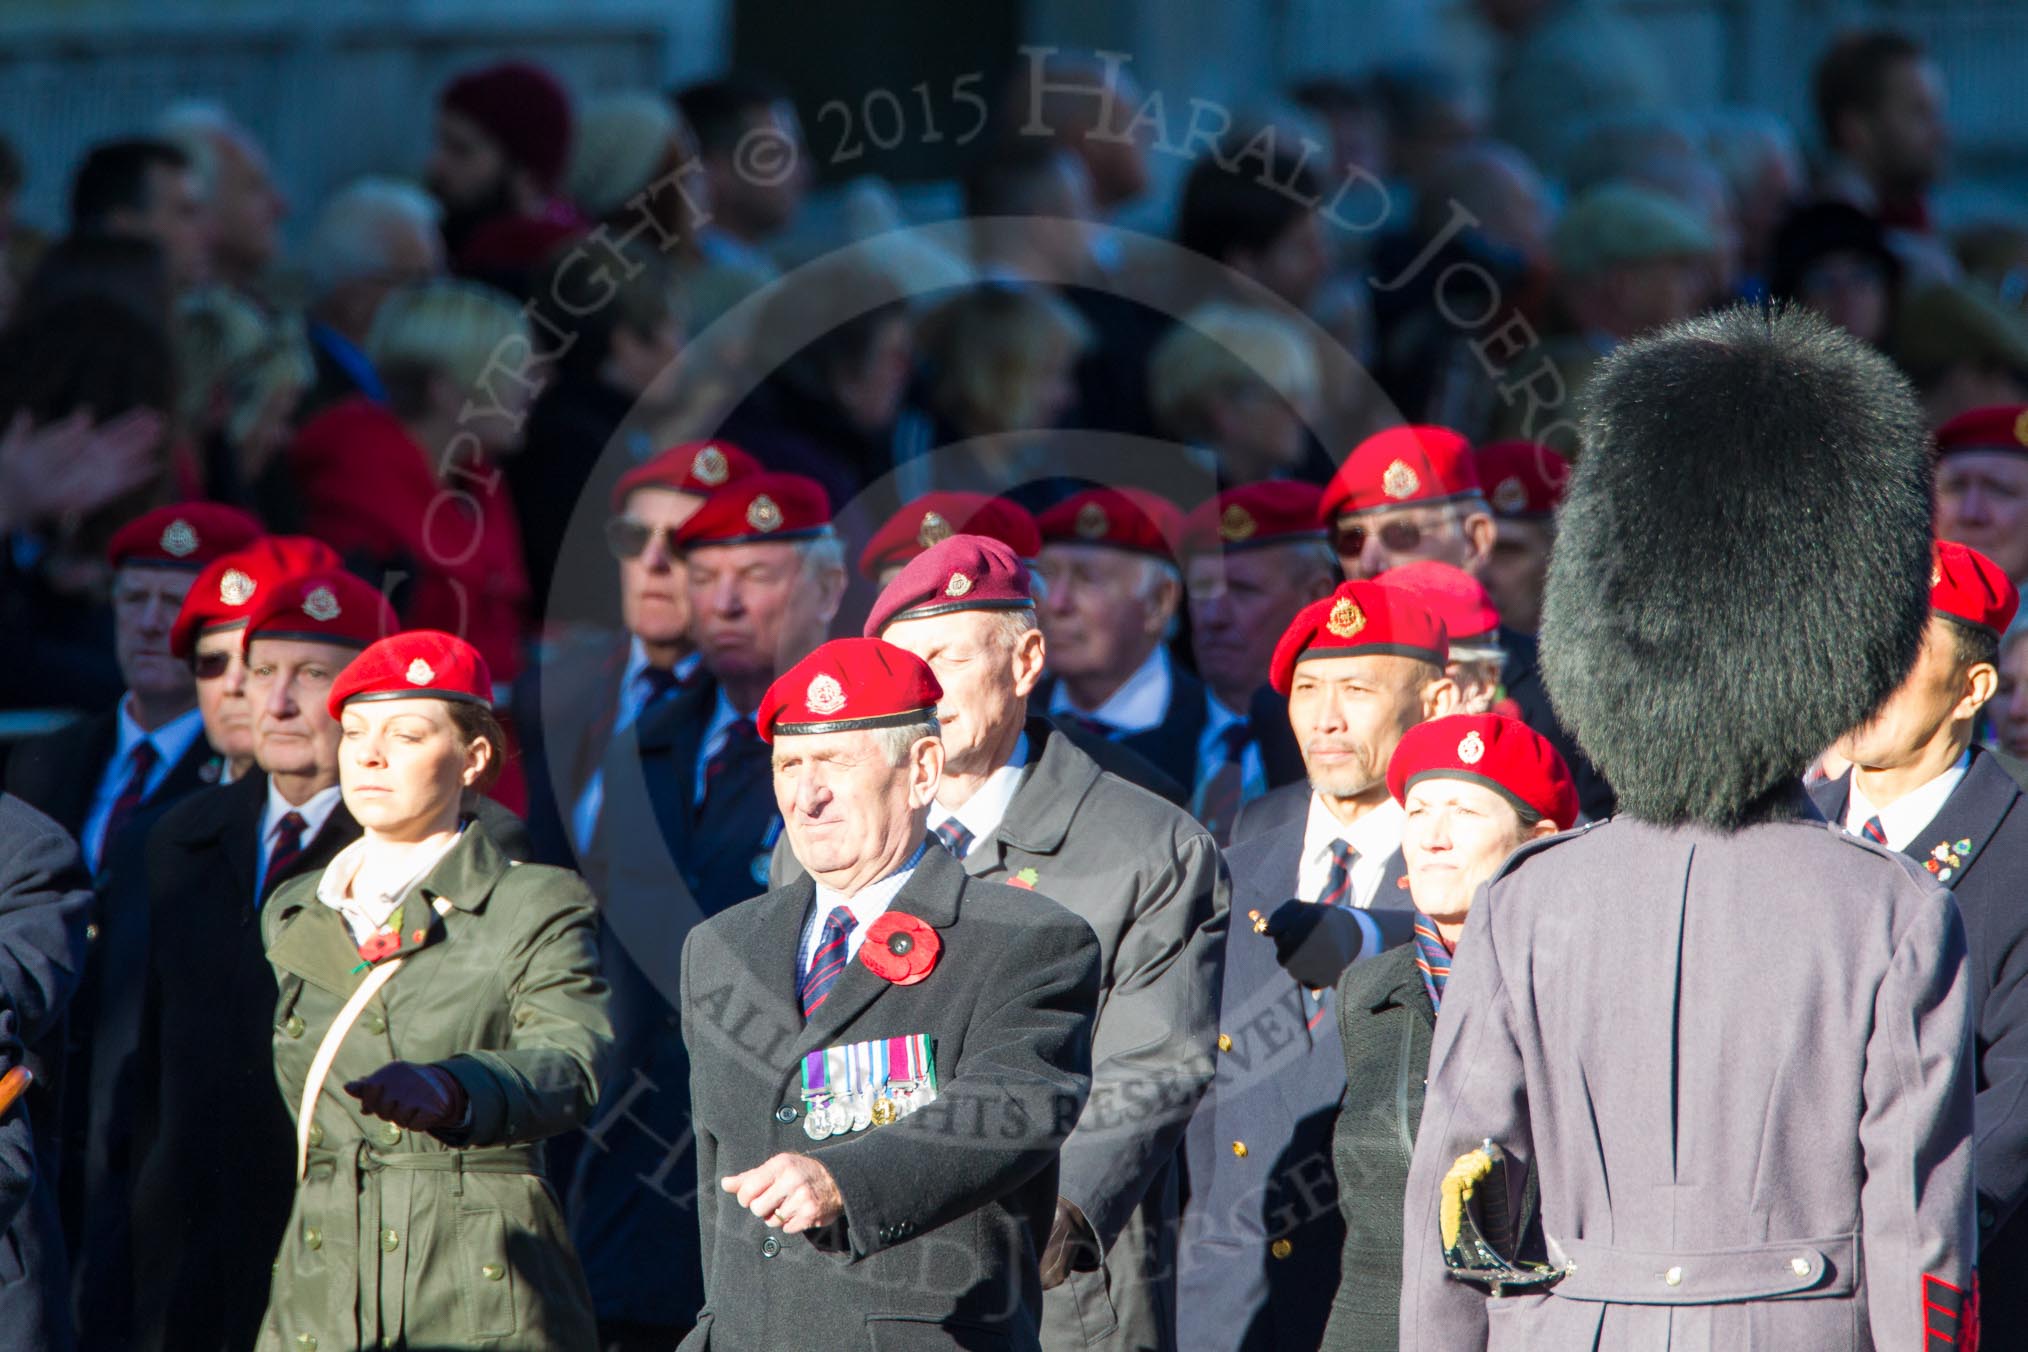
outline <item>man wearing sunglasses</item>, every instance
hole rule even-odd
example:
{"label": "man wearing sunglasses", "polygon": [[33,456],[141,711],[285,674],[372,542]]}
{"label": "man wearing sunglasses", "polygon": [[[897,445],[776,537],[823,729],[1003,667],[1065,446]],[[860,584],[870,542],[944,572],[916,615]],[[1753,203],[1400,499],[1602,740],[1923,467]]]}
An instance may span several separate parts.
{"label": "man wearing sunglasses", "polygon": [[591,847],[604,803],[603,760],[616,740],[627,738],[644,713],[667,702],[702,676],[702,663],[690,631],[691,610],[685,568],[673,541],[676,533],[717,489],[759,472],[759,464],[742,449],[720,440],[674,445],[626,472],[614,486],[604,540],[616,563],[623,632],[574,642],[526,669],[512,690],[528,781],[528,830],[540,861],[577,869]]}

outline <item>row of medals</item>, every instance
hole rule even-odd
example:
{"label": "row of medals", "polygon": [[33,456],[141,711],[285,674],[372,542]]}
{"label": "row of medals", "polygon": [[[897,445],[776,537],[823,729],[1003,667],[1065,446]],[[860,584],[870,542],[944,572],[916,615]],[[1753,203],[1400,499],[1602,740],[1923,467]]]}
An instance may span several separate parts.
{"label": "row of medals", "polygon": [[820,1139],[889,1124],[934,1097],[934,1091],[916,1082],[903,1082],[878,1089],[806,1100],[803,1130],[812,1139]]}

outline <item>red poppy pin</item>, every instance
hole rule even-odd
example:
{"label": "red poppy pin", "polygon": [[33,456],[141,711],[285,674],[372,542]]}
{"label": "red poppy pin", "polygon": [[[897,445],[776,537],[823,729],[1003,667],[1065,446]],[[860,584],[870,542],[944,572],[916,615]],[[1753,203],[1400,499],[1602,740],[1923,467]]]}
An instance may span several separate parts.
{"label": "red poppy pin", "polygon": [[933,970],[941,953],[941,942],[934,929],[914,915],[890,909],[877,919],[868,930],[859,952],[860,961],[878,976],[896,985],[912,985],[924,980]]}
{"label": "red poppy pin", "polygon": [[384,930],[372,936],[358,947],[361,958],[368,964],[376,964],[400,951],[401,945],[401,935],[397,932]]}

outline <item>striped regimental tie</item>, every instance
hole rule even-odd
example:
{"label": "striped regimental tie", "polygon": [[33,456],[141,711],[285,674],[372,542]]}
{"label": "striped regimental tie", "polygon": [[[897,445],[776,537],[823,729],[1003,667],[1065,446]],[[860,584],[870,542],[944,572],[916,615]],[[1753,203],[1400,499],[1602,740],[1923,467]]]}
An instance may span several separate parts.
{"label": "striped regimental tie", "polygon": [[821,1006],[845,968],[848,951],[848,937],[857,924],[848,906],[838,905],[828,913],[815,951],[799,983],[799,1002],[805,1021]]}

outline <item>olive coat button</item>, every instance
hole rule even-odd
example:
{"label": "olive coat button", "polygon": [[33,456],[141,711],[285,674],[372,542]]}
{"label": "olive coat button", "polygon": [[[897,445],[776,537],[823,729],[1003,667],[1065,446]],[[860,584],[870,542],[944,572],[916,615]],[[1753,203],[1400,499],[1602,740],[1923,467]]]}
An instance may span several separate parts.
{"label": "olive coat button", "polygon": [[361,1024],[368,1033],[378,1035],[385,1033],[387,1029],[386,1019],[376,1011],[370,1011],[361,1018]]}
{"label": "olive coat button", "polygon": [[292,1039],[298,1039],[303,1035],[305,1028],[304,1022],[300,1016],[291,1014],[285,1021],[282,1027],[283,1034]]}
{"label": "olive coat button", "polygon": [[383,1251],[391,1253],[399,1249],[400,1239],[398,1232],[391,1228],[382,1230],[380,1237],[380,1245]]}
{"label": "olive coat button", "polygon": [[306,1246],[313,1250],[321,1249],[322,1237],[319,1228],[312,1226],[306,1227],[303,1233],[303,1241]]}
{"label": "olive coat button", "polygon": [[313,1147],[320,1147],[323,1143],[325,1134],[321,1123],[313,1122],[307,1134],[309,1144]]}
{"label": "olive coat button", "polygon": [[488,1281],[499,1281],[504,1279],[505,1273],[504,1265],[489,1263],[482,1266],[482,1276]]}

